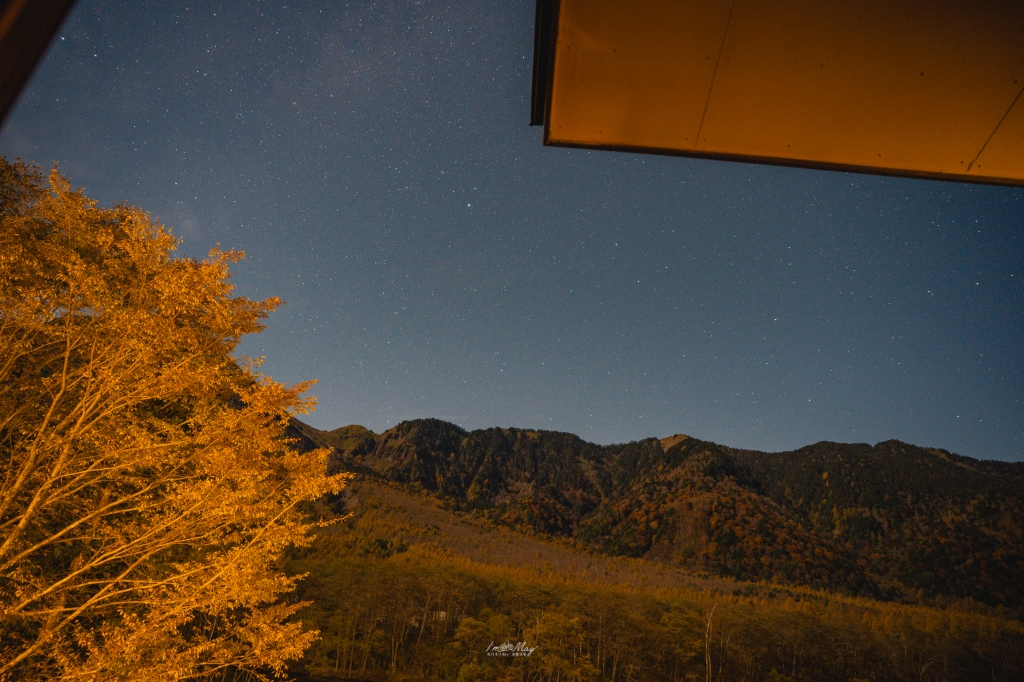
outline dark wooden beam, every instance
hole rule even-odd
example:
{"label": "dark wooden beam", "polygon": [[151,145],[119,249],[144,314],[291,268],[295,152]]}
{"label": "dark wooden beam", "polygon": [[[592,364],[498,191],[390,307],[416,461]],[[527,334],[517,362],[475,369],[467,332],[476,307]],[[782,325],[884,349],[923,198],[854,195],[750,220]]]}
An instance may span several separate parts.
{"label": "dark wooden beam", "polygon": [[40,59],[74,3],[74,0],[0,0],[0,127],[14,105],[22,89],[29,79]]}

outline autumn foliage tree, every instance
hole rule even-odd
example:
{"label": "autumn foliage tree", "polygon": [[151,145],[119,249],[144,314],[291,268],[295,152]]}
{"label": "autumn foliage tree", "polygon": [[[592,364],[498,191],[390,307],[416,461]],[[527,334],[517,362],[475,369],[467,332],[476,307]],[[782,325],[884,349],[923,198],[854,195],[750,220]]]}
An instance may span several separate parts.
{"label": "autumn foliage tree", "polygon": [[345,476],[325,476],[326,450],[300,454],[282,437],[289,415],[310,410],[311,400],[301,396],[308,384],[287,388],[259,374],[255,363],[240,363],[232,355],[243,334],[258,332],[277,299],[256,302],[232,295],[228,266],[242,254],[214,250],[206,261],[172,257],[178,241],[145,213],[128,206],[101,209],[54,170],[46,180],[37,168],[0,159],[0,499],[0,679],[166,680],[217,677],[264,679],[282,674],[287,660],[298,658],[315,637],[292,618],[297,606],[282,599],[296,584],[278,568],[282,549],[308,542],[311,524],[305,504],[344,485]]}

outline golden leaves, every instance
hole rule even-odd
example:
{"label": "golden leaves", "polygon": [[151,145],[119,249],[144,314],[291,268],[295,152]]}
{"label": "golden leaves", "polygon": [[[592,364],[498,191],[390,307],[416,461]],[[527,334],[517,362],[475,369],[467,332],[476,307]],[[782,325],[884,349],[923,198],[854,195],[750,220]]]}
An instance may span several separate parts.
{"label": "golden leaves", "polygon": [[229,266],[244,254],[215,250],[202,262],[172,257],[178,241],[145,213],[125,206],[102,210],[54,171],[43,188],[40,174],[0,161],[0,244],[12,245],[0,263],[0,522],[0,675],[117,680],[180,679],[225,668],[281,671],[313,638],[288,620],[297,608],[279,603],[295,582],[277,571],[275,559],[290,544],[305,544],[311,525],[298,506],[344,487],[346,476],[325,476],[327,452],[298,453],[282,438],[289,416],[310,410],[314,401],[301,395],[310,383],[288,388],[256,373],[256,363],[240,365],[230,357],[242,334],[257,332],[278,299],[256,302],[231,295]]}

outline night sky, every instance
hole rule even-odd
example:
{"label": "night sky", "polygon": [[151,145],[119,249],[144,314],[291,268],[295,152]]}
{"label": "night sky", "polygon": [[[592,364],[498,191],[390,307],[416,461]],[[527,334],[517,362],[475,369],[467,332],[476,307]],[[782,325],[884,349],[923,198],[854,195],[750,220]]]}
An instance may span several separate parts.
{"label": "night sky", "polygon": [[248,253],[235,274],[238,293],[255,299],[278,295],[289,302],[241,350],[266,359],[264,371],[284,383],[318,378],[319,409],[306,420],[325,429],[356,422],[378,432],[410,418],[437,417],[471,428],[513,426],[571,431],[600,444],[682,432],[732,446],[781,451],[822,440],[871,443],[892,438],[984,458],[1024,460],[1024,190],[605,152],[543,148],[540,129],[528,127],[533,35],[533,1],[201,3],[80,0],[0,134],[0,152],[59,167],[104,206],[123,201],[145,208],[184,239],[180,254],[201,258],[216,243]]}

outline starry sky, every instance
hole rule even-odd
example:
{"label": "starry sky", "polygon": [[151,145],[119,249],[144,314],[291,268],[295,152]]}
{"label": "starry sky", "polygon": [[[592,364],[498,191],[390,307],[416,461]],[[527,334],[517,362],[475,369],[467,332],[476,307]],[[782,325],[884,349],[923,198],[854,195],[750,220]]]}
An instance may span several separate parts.
{"label": "starry sky", "polygon": [[546,148],[529,118],[533,31],[533,1],[217,2],[79,0],[0,134],[0,153],[58,167],[102,205],[124,202],[145,208],[182,238],[181,256],[202,257],[217,243],[249,254],[236,268],[237,293],[253,298],[280,296],[288,302],[240,352],[265,358],[265,373],[287,384],[316,377],[319,409],[306,420],[325,430],[356,422],[379,432],[409,418],[438,417],[468,428],[511,426],[569,431],[601,444],[681,432],[733,446],[782,451],[822,440],[871,443],[892,438],[981,458],[1024,460],[1024,190],[608,152]]}

